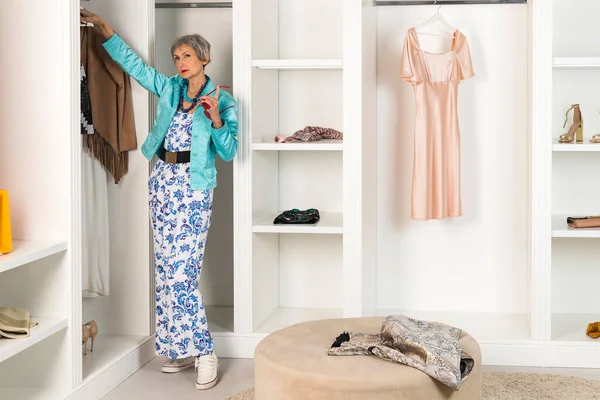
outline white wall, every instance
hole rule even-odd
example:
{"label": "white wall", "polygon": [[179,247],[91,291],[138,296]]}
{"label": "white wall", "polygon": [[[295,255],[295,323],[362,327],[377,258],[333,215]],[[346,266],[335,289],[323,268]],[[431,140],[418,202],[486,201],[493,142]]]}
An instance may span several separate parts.
{"label": "white wall", "polygon": [[461,132],[461,153],[463,217],[454,219],[422,222],[410,220],[410,209],[413,151],[414,96],[412,87],[399,79],[401,53],[406,30],[430,18],[437,8],[428,6],[378,7],[378,160],[378,308],[399,310],[525,313],[526,309],[527,143],[527,7],[521,5],[473,6],[445,6],[440,10],[448,21],[467,36],[477,77],[459,84],[459,113]]}
{"label": "white wall", "polygon": [[[177,73],[170,55],[170,46],[177,37],[187,34],[197,33],[205,37],[211,44],[211,62],[205,71],[215,84],[231,86],[231,89],[223,89],[233,94],[232,75],[232,10],[227,8],[216,8],[214,9],[156,9],[156,67],[161,72],[172,76]],[[216,166],[218,173],[218,183],[214,193],[212,223],[209,234],[200,283],[200,289],[206,305],[225,306],[233,306],[233,164],[224,162],[217,156]]]}

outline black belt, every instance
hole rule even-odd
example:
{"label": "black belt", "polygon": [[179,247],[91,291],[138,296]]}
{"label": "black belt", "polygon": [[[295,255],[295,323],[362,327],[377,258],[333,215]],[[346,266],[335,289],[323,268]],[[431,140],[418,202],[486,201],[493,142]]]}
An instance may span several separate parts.
{"label": "black belt", "polygon": [[157,154],[160,159],[165,162],[173,164],[184,163],[190,163],[190,151],[175,152],[171,152],[167,151],[163,148],[160,148]]}

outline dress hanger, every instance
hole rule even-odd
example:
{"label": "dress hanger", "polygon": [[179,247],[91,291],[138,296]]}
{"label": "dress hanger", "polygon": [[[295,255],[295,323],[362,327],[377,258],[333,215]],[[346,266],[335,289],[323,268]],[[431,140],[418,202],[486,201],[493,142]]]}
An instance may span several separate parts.
{"label": "dress hanger", "polygon": [[[440,12],[441,6],[443,5],[439,5],[436,13],[428,20],[423,23],[416,26],[415,29],[419,34],[428,35],[439,36],[443,37],[454,38],[454,34],[456,29],[449,24]],[[420,31],[418,30],[435,22],[438,21],[450,31],[451,35],[432,33]],[[437,0],[433,3],[436,4]]]}

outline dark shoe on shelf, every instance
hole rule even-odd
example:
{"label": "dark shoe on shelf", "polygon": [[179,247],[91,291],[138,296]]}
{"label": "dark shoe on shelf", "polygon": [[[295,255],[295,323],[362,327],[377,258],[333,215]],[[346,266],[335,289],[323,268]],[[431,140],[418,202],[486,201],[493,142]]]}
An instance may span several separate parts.
{"label": "dark shoe on shelf", "polygon": [[305,210],[293,209],[287,210],[278,215],[275,219],[273,223],[276,224],[312,224],[317,223],[320,219],[320,214],[318,210],[313,208],[310,208]]}

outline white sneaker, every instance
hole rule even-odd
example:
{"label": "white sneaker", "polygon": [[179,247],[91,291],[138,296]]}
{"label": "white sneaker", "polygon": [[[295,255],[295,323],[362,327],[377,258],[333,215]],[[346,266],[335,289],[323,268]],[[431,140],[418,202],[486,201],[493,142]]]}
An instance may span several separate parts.
{"label": "white sneaker", "polygon": [[161,369],[163,373],[177,373],[194,366],[195,357],[187,357],[189,358],[178,359],[174,359],[163,365]]}
{"label": "white sneaker", "polygon": [[214,353],[196,358],[196,368],[198,372],[196,382],[196,389],[202,390],[209,389],[216,385],[218,376],[218,359]]}

